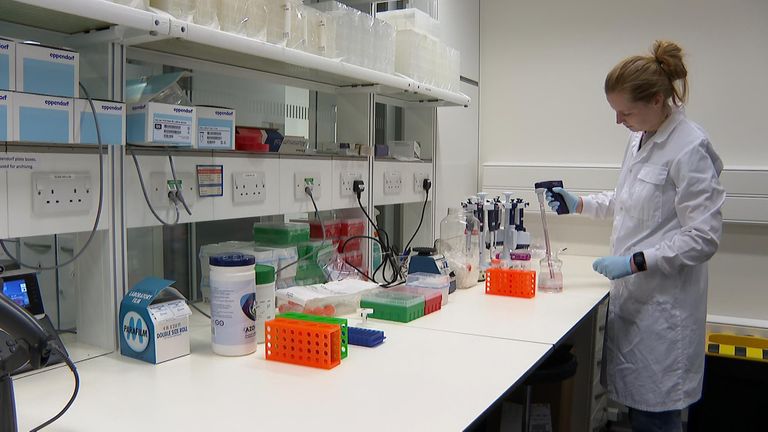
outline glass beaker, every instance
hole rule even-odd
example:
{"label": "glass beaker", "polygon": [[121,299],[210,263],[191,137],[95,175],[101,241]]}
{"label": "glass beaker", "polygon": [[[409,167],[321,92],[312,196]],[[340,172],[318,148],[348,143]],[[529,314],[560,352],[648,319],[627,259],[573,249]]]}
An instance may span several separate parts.
{"label": "glass beaker", "polygon": [[558,259],[556,254],[553,254],[551,258],[545,257],[540,260],[540,269],[538,277],[538,290],[541,292],[554,293],[558,293],[562,292],[563,288],[562,261]]}

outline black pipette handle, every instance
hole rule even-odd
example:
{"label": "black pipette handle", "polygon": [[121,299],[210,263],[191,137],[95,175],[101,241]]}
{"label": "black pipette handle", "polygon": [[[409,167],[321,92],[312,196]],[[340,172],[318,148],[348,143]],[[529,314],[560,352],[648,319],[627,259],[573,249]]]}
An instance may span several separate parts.
{"label": "black pipette handle", "polygon": [[563,188],[563,182],[560,180],[552,180],[550,181],[546,181],[538,182],[534,184],[535,189],[545,189],[550,192],[554,199],[560,204],[556,210],[556,213],[559,215],[571,213],[570,212],[564,197],[559,193],[554,192],[552,188],[558,187]]}

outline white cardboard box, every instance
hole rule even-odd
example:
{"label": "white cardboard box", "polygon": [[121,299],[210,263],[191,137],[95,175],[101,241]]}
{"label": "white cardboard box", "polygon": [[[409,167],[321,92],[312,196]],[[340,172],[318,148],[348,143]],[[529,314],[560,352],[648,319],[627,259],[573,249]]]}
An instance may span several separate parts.
{"label": "white cardboard box", "polygon": [[15,55],[16,46],[15,42],[0,38],[0,90],[15,90],[15,81],[16,53]]}
{"label": "white cardboard box", "polygon": [[195,107],[191,107],[158,103],[154,102],[129,104],[127,108],[127,143],[134,144],[160,146],[194,147],[196,143]]}
{"label": "white cardboard box", "polygon": [[0,141],[13,141],[13,105],[14,93],[9,91],[4,91],[0,90]]}
{"label": "white cardboard box", "polygon": [[174,281],[148,277],[137,284],[126,294],[121,302],[119,316],[120,350],[123,355],[156,364],[190,354],[189,316],[191,312],[183,296],[175,289],[170,286]]}
{"label": "white cardboard box", "polygon": [[233,150],[235,147],[235,133],[236,115],[235,110],[227,108],[202,106],[196,106],[196,113],[197,141],[197,148],[208,149],[214,149]]}
{"label": "white cardboard box", "polygon": [[16,92],[13,97],[13,112],[12,141],[70,144],[74,142],[73,120],[74,114],[74,99]]}
{"label": "white cardboard box", "polygon": [[16,90],[20,92],[33,93],[73,98],[79,95],[78,85],[79,81],[79,56],[77,52],[34,44],[16,43]]}
{"label": "white cardboard box", "polygon": [[[125,129],[126,125],[125,104],[117,102],[98,100],[93,100],[99,124],[99,128],[103,144],[108,145],[125,145]],[[85,144],[98,144],[95,124],[89,101],[86,99],[76,99],[74,109],[74,142]]]}

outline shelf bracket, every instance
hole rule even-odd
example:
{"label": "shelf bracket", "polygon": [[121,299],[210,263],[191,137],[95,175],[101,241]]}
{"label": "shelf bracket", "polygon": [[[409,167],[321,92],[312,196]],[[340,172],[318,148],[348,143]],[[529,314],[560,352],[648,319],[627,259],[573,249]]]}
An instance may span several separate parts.
{"label": "shelf bracket", "polygon": [[68,36],[66,39],[66,45],[73,47],[82,47],[105,43],[120,43],[125,46],[132,46],[166,39],[171,37],[171,24],[169,19],[161,16],[155,16],[153,23],[153,29],[149,30],[139,30],[120,25],[115,25],[105,29],[93,30]]}

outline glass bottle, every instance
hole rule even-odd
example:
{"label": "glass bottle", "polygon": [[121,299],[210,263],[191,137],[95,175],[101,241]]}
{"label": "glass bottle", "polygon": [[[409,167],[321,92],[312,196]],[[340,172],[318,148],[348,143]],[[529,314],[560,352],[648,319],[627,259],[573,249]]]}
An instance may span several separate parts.
{"label": "glass bottle", "polygon": [[474,286],[477,282],[479,274],[479,222],[474,216],[471,209],[467,210],[460,208],[448,208],[448,215],[440,222],[440,238],[438,242],[438,252],[445,257],[451,269],[455,273],[458,288],[468,288]]}

